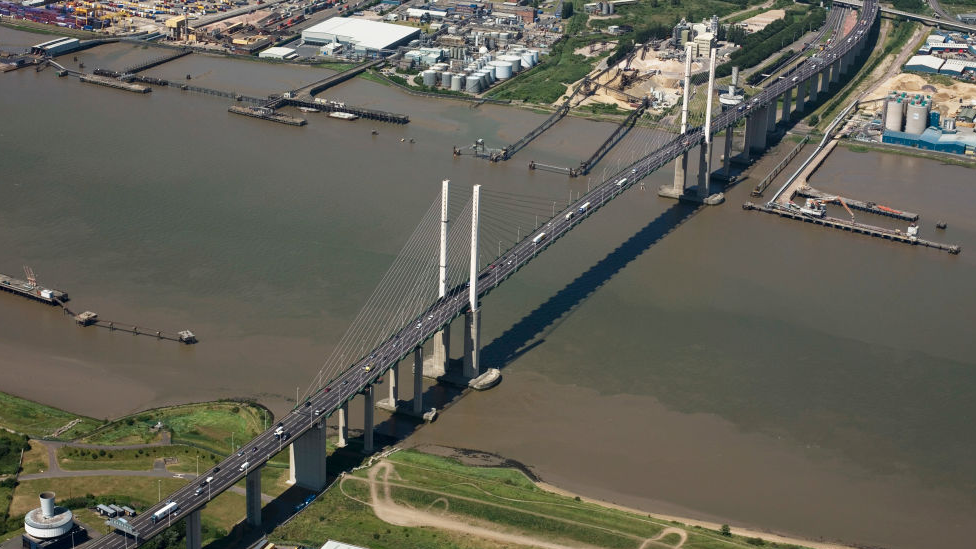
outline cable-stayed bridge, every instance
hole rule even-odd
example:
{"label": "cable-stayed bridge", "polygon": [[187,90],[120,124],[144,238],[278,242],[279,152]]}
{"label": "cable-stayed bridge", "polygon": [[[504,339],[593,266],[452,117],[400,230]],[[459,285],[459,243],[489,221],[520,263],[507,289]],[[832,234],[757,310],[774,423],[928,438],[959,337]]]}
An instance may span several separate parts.
{"label": "cable-stayed bridge", "polygon": [[[425,368],[435,376],[445,371],[448,353],[446,332],[454,319],[465,315],[464,377],[472,378],[480,374],[480,299],[602,207],[657,170],[688,155],[696,146],[702,150],[703,179],[696,194],[687,193],[683,172],[670,190],[676,198],[704,201],[710,167],[711,136],[746,120],[743,154],[765,147],[767,133],[774,128],[780,103],[783,121],[789,119],[794,99],[798,110],[852,68],[878,15],[877,0],[865,0],[853,30],[815,58],[803,62],[787,78],[776,81],[755,96],[694,128],[688,123],[686,107],[684,133],[663,134],[636,144],[632,152],[637,160],[615,171],[604,170],[602,182],[564,204],[541,198],[535,199],[474,187],[468,202],[449,201],[447,182],[377,288],[295,408],[274,425],[193,482],[176,491],[140,515],[113,522],[115,532],[86,543],[90,549],[120,549],[140,546],[179,519],[186,519],[188,549],[200,549],[200,511],[211,499],[246,478],[247,521],[254,526],[261,521],[260,468],[276,454],[291,447],[294,479],[301,486],[320,491],[326,484],[325,419],[338,412],[343,437],[349,401],[364,394],[365,416],[364,451],[373,451],[374,384],[404,359],[413,355],[415,389],[420,386]],[[422,344],[434,338],[434,354],[425,366]],[[413,412],[422,411],[422,390],[414,390]],[[711,103],[712,93],[698,94],[702,102]],[[731,139],[726,139],[726,163],[730,155]],[[451,224],[450,219],[468,220],[471,224]],[[396,404],[395,384],[391,383],[391,396]]]}

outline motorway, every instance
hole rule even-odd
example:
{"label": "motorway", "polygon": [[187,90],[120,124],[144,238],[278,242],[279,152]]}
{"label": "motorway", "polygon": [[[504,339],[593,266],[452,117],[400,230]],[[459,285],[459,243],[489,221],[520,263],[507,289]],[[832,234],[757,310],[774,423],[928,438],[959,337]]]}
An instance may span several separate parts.
{"label": "motorway", "polygon": [[834,31],[835,36],[842,28],[843,23],[846,18],[848,8],[844,7],[830,10],[828,17],[825,23],[816,35],[811,40],[786,62],[781,65],[781,67],[791,67],[786,72],[777,76],[779,69],[773,71],[754,86],[759,87],[765,86],[766,82],[774,78],[782,78],[788,76],[795,67],[790,66],[801,58],[805,52],[811,49],[818,48],[823,38],[827,32]]}
{"label": "motorway", "polygon": [[[705,137],[700,127],[676,137],[656,151],[615,174],[574,202],[481,271],[472,289],[466,283],[455,287],[366,356],[354,364],[282,418],[280,424],[289,437],[287,442],[274,437],[276,424],[241,447],[240,452],[221,461],[218,466],[202,474],[200,478],[214,477],[202,493],[197,495],[198,482],[186,485],[140,515],[127,520],[140,534],[135,540],[125,535],[107,535],[85,544],[92,549],[120,549],[141,544],[189,513],[199,508],[266,462],[318,422],[322,421],[358,394],[370,390],[375,380],[445,326],[468,310],[471,299],[479,299],[602,206],[651,173],[700,144]],[[792,78],[779,80],[735,109],[725,111],[714,119],[712,129],[716,133],[734,124],[754,110],[770,104],[775,106],[777,97],[785,91],[812,77],[827,64],[846,54],[863,39],[878,13],[877,0],[867,0],[851,37],[834,40],[818,61],[808,59],[794,71]],[[151,523],[150,516],[168,502],[177,502],[180,510],[156,524]]]}

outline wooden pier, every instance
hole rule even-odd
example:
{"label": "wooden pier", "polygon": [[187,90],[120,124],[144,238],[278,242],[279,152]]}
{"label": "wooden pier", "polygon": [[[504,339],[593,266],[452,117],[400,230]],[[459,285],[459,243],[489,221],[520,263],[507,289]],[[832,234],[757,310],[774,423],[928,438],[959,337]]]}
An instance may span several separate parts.
{"label": "wooden pier", "polygon": [[781,217],[841,230],[876,237],[907,244],[932,248],[944,251],[954,255],[958,254],[962,251],[960,246],[934,242],[911,236],[898,230],[890,229],[853,222],[827,216],[821,217],[814,217],[783,206],[758,205],[751,202],[747,202],[742,205],[744,210],[753,210],[776,215]]}
{"label": "wooden pier", "polygon": [[305,119],[290,116],[276,112],[272,109],[265,107],[254,107],[233,105],[227,109],[232,113],[295,126],[303,126],[307,123]]}

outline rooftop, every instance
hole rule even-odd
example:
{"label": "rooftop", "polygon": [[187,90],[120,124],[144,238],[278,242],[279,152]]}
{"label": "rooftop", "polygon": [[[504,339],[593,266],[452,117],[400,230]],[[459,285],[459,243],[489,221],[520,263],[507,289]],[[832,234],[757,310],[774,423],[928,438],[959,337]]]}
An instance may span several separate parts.
{"label": "rooftop", "polygon": [[362,48],[380,50],[420,32],[418,28],[366,20],[358,18],[348,18],[334,17],[307,29],[303,33],[303,38],[312,35],[330,34],[344,38]]}

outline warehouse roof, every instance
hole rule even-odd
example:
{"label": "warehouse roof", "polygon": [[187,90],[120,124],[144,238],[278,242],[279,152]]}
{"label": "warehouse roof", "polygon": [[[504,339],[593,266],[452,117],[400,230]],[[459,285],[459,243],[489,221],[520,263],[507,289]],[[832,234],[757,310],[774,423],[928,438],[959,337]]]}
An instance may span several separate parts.
{"label": "warehouse roof", "polygon": [[944,65],[941,67],[940,72],[960,74],[967,70],[976,71],[976,61],[957,59],[950,59],[945,61]]}
{"label": "warehouse roof", "polygon": [[944,61],[943,59],[929,55],[916,55],[911,57],[905,65],[905,68],[910,70],[914,67],[925,67],[936,71],[943,65]]}
{"label": "warehouse roof", "polygon": [[420,32],[417,28],[366,20],[358,18],[349,18],[333,17],[303,31],[303,38],[308,40],[310,36],[314,39],[317,35],[328,34],[340,36],[343,41],[353,42],[359,47],[376,50],[385,49],[389,46]]}

